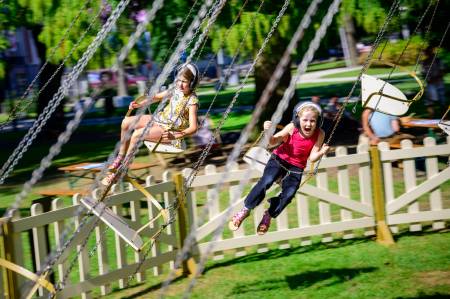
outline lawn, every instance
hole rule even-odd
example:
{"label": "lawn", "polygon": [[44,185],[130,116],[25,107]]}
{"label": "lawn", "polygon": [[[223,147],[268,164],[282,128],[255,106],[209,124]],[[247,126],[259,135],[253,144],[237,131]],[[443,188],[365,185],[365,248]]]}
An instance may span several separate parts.
{"label": "lawn", "polygon": [[[405,233],[396,237],[396,244],[391,247],[382,246],[369,239],[342,240],[329,243],[314,242],[311,246],[301,247],[297,245],[288,249],[280,250],[273,245],[271,250],[265,253],[252,252],[244,257],[234,258],[230,253],[222,261],[209,261],[203,275],[198,280],[191,296],[195,298],[301,298],[309,299],[332,298],[446,298],[450,295],[450,231],[438,233],[418,234]],[[165,278],[165,274],[160,277],[148,278],[146,283],[109,295],[110,298],[158,298],[161,285]],[[181,278],[172,283],[166,294],[166,298],[182,298],[189,281],[189,278]]]}
{"label": "lawn", "polygon": [[[359,75],[360,71],[361,70],[355,70],[351,71],[341,72],[335,74],[325,75],[320,78],[336,78],[351,77],[355,77],[355,78]],[[391,70],[391,68],[390,68],[371,67],[373,68],[369,68],[366,74],[371,75],[386,75],[390,74]],[[393,76],[398,76],[405,73],[403,69],[396,68],[393,73]],[[414,66],[410,66],[405,68],[408,69],[406,70],[413,71],[415,67]]]}

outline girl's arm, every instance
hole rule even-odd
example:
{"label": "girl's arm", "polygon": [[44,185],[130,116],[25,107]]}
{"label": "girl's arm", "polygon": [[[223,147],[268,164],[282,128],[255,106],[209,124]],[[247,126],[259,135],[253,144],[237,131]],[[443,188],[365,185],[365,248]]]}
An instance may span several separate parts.
{"label": "girl's arm", "polygon": [[[287,125],[281,130],[274,135],[270,137],[269,141],[269,145],[271,146],[276,145],[287,140],[288,137],[291,133],[294,127],[295,126],[291,123]],[[266,132],[270,127],[271,127],[272,123],[271,121],[265,121],[263,127]]]}
{"label": "girl's arm", "polygon": [[[150,100],[147,96],[144,100],[138,101],[132,101],[129,106],[129,109],[136,109],[145,106],[149,105],[149,104],[161,101],[163,98],[167,96],[168,92],[166,89],[165,91],[158,93],[154,95],[152,100],[150,102]],[[145,96],[142,96],[137,99],[139,99]]]}
{"label": "girl's arm", "polygon": [[195,104],[189,106],[189,127],[181,131],[167,131],[162,134],[163,140],[163,142],[169,141],[175,139],[180,139],[193,134],[197,132],[198,126],[198,121],[197,116],[198,106],[199,105]]}
{"label": "girl's arm", "polygon": [[321,129],[319,129],[320,131],[318,138],[314,146],[313,147],[309,156],[309,160],[312,162],[316,162],[317,161],[324,155],[329,151],[329,147],[327,144],[323,144],[324,139],[325,135],[324,131]]}
{"label": "girl's arm", "polygon": [[152,103],[158,102],[164,99],[168,94],[168,90],[167,90],[160,92],[154,95],[153,100],[152,98]]}

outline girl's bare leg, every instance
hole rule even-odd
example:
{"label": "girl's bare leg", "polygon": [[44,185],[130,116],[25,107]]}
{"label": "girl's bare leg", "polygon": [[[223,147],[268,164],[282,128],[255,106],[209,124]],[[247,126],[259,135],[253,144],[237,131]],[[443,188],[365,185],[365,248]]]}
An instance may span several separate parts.
{"label": "girl's bare leg", "polygon": [[160,138],[162,134],[164,131],[164,129],[157,125],[153,125],[150,129],[147,130],[147,134],[145,136],[141,136],[144,130],[144,128],[142,128],[135,130],[130,140],[126,154],[126,156],[128,156],[132,154],[134,148],[139,141],[140,140],[147,140],[157,142]]}
{"label": "girl's bare leg", "polygon": [[[118,155],[121,156],[125,156],[129,148],[130,144],[130,137],[126,138],[127,133],[129,129],[130,129],[136,118],[136,116],[130,116],[132,117],[127,117],[122,121],[121,128],[121,142]],[[152,116],[150,115],[142,115],[135,127],[135,130],[131,136],[133,136],[135,131],[141,129],[145,127],[146,124],[152,120]]]}

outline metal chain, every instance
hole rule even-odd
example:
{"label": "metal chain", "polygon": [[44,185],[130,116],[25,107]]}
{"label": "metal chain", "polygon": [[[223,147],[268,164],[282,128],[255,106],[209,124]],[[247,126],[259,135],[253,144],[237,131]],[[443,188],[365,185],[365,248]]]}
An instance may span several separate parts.
{"label": "metal chain", "polygon": [[[318,5],[323,1],[321,0],[315,0],[309,6],[297,29],[277,66],[263,92],[258,102],[258,106],[256,108],[250,121],[253,125],[251,127],[255,126],[257,121],[258,121],[263,109],[269,100],[273,92],[278,85],[281,78],[286,68],[289,67],[290,56],[296,48],[298,43],[303,37],[305,31],[310,25],[312,16],[316,13]],[[274,121],[273,129],[268,131],[266,135],[271,136],[274,132],[275,129],[281,118],[281,115],[275,124]],[[291,88],[295,90],[297,82],[299,79],[300,75],[297,75],[295,79],[295,83],[293,83]],[[263,137],[264,131],[263,131],[254,143],[255,146],[261,139]],[[306,70],[306,65],[299,71],[302,75]],[[262,146],[266,147],[268,143],[268,138]],[[281,100],[289,101],[290,97],[286,99],[284,98]],[[318,37],[318,42],[315,44],[320,43],[321,38]],[[314,51],[311,47],[311,51]],[[284,110],[280,112],[281,114]]]}
{"label": "metal chain", "polygon": [[[232,23],[226,31],[224,35],[224,38],[220,40],[220,43],[218,47],[219,51],[221,49],[228,37],[231,31],[235,24],[242,14],[244,9],[248,2],[248,0],[245,0],[238,13],[234,19]],[[204,77],[208,69],[212,62],[214,62],[217,57],[217,53],[215,53],[208,62],[203,72],[200,77],[200,80]],[[201,49],[199,54],[197,57],[197,62],[200,58],[200,53],[201,53],[203,49]],[[209,107],[208,112],[210,109]]]}
{"label": "metal chain", "polygon": [[[93,0],[87,0],[84,4],[80,9],[77,14],[71,22],[61,38],[60,39],[55,47],[51,51],[49,56],[41,67],[36,75],[26,89],[24,93],[20,98],[17,103],[9,114],[8,119],[0,124],[0,130],[14,120],[22,112],[26,110],[33,101],[32,99],[17,111],[19,107],[32,90],[33,87],[37,80],[40,76],[45,68],[50,62],[57,50],[66,39],[75,24],[78,20],[81,14],[92,1]],[[66,57],[64,61],[60,65],[60,66],[42,88],[38,92],[36,95],[32,95],[36,99],[54,77],[60,69],[64,63],[67,57],[71,55],[70,52]],[[77,48],[79,44],[78,42],[73,48]],[[96,16],[92,22],[95,22],[97,16]]]}
{"label": "metal chain", "polygon": [[[175,222],[175,219],[176,213],[181,203],[180,200],[176,200],[175,202],[170,205],[169,206],[168,208],[171,216],[168,223],[167,223],[165,227],[166,227],[169,225],[170,225]],[[137,273],[144,262],[146,260],[143,260],[140,265],[136,268],[135,273]],[[194,169],[200,167],[200,164],[198,164],[194,166]],[[209,149],[206,149],[202,152],[204,153],[205,151],[209,151]],[[206,152],[205,156],[205,158],[207,154]],[[134,275],[135,274],[131,275],[134,276]],[[263,0],[262,3],[264,2]],[[260,7],[258,10],[259,11]]]}
{"label": "metal chain", "polygon": [[[88,111],[93,102],[92,99],[82,107],[78,109],[73,120],[69,122],[66,128],[66,131],[59,136],[58,142],[51,147],[50,152],[41,162],[41,167],[33,172],[33,176],[24,186],[19,199],[18,198],[9,212],[8,209],[6,215],[12,215],[13,209],[18,207],[20,203],[27,195],[31,189],[31,188],[42,176],[44,171],[50,164],[53,158],[60,152],[62,145],[66,143],[75,129],[77,128],[85,112]],[[89,218],[89,215],[86,215],[75,232],[71,236],[69,240],[65,242],[61,249],[56,252],[49,260],[50,260],[42,272],[50,271],[56,261],[68,247],[72,240],[79,232]],[[152,9],[149,17],[150,21],[154,19],[157,9]],[[154,2],[154,7],[160,8],[163,1],[159,0]],[[80,215],[84,209],[80,204],[80,206],[76,213],[76,217]],[[62,234],[63,238],[64,240],[70,230],[68,228]]]}
{"label": "metal chain", "polygon": [[[71,72],[63,82],[57,92],[33,125],[20,143],[18,148],[14,151],[13,156],[15,156],[10,163],[12,164],[8,167],[8,161],[2,168],[0,182],[1,185],[26,151],[58,106],[70,87],[78,77],[110,30],[120,15],[123,11],[130,0],[121,0],[121,1],[103,26],[101,30],[97,35],[93,42],[89,46],[87,50],[83,55]],[[24,144],[22,148],[20,150],[20,144]]]}
{"label": "metal chain", "polygon": [[342,118],[343,114],[351,96],[359,83],[363,74],[366,72],[372,58],[376,49],[381,41],[382,37],[386,31],[386,29],[392,18],[395,12],[399,8],[400,0],[395,0],[392,5],[386,19],[375,40],[371,50],[360,72],[349,93],[346,97],[342,106],[338,111],[336,120],[329,137],[325,143],[329,144],[337,128],[337,126]]}
{"label": "metal chain", "polygon": [[447,26],[441,39],[439,44],[438,49],[435,54],[429,68],[424,80],[426,82],[428,78],[431,71],[431,68],[433,65],[437,56],[438,56],[439,50],[441,47],[446,35],[447,35],[450,25],[450,21],[447,25]]}
{"label": "metal chain", "polygon": [[[215,136],[219,132],[224,123],[224,122],[231,110],[231,109],[239,96],[250,74],[253,70],[256,64],[278,25],[287,8],[289,4],[289,0],[286,0],[278,15],[274,21],[270,30],[262,44],[251,66],[247,72],[244,79],[222,117],[221,121],[215,131]],[[182,261],[189,251],[196,239],[195,229],[186,237],[184,245],[180,252],[177,255],[174,268],[178,268]],[[190,174],[185,183],[184,187],[185,193],[187,193],[191,184],[192,184],[194,177],[197,175],[199,166],[203,163],[206,157],[205,151],[207,153],[210,149],[212,145],[212,137],[199,159],[199,163],[197,163],[193,170]],[[173,279],[173,270],[169,275],[169,276],[163,284],[161,291],[160,296],[164,295],[166,289]],[[203,211],[206,215],[206,206]]]}
{"label": "metal chain", "polygon": [[193,58],[195,54],[198,50],[202,43],[201,41],[205,40],[209,33],[209,31],[211,27],[216,20],[218,16],[222,10],[227,1],[225,0],[221,0],[212,12],[210,18],[209,16],[207,24],[206,26],[199,37],[200,42],[196,42],[190,54],[187,59],[188,62],[192,61]]}
{"label": "metal chain", "polygon": [[[439,3],[440,0],[437,0],[434,8],[433,13],[430,19],[430,21],[427,27],[426,31],[424,35],[424,40],[421,45],[420,48],[420,49],[416,62],[414,72],[418,72],[417,71],[421,58],[422,54],[422,50],[425,44],[425,42],[429,36],[432,23],[434,19]],[[428,6],[424,14],[424,16],[427,12],[433,1],[430,1]]]}
{"label": "metal chain", "polygon": [[[203,127],[205,123],[215,101],[216,100],[223,85],[226,80],[231,73],[231,69],[238,57],[241,49],[245,43],[246,39],[250,32],[251,28],[253,28],[254,24],[256,20],[256,16],[254,19],[253,17],[250,24],[247,28],[239,44],[235,53],[226,71],[225,72],[223,81],[220,82],[215,94],[206,112],[203,120],[200,126],[201,127]],[[260,14],[259,13],[264,3],[264,0],[262,0],[257,10],[256,9],[256,14]],[[210,141],[208,143],[210,142],[215,142],[213,141],[217,138],[213,137],[212,137]],[[205,156],[209,153],[209,149]],[[194,168],[196,168],[196,165],[194,165]],[[231,26],[229,29],[230,30]],[[212,143],[211,144],[212,147]]]}
{"label": "metal chain", "polygon": [[[295,90],[296,84],[300,73],[305,72],[308,62],[312,60],[314,53],[317,49],[321,40],[325,34],[327,29],[331,23],[334,15],[337,13],[341,0],[334,0],[322,22],[322,23],[308,49],[308,50],[298,68],[297,75],[292,79],[290,84],[277,108],[277,110],[271,119],[278,123],[282,116],[282,108],[287,107],[287,104],[283,106],[283,101],[288,103],[293,94],[290,90]],[[232,210],[228,208],[218,228],[214,232],[212,239],[201,258],[199,264],[197,264],[197,271],[191,280],[187,289],[184,294],[186,299],[192,290],[196,282],[198,275],[202,273],[206,262],[215,245],[215,241],[219,238],[227,221],[230,216]],[[253,125],[248,125],[245,131],[248,131],[241,135],[227,161],[225,175],[217,185],[218,190],[223,185],[230,172],[232,163],[237,159],[242,148],[246,142]],[[196,231],[192,230],[192,240],[196,241]],[[240,193],[242,192],[244,184],[241,182],[239,186]],[[206,205],[203,211],[204,217],[206,217]]]}
{"label": "metal chain", "polygon": [[[88,214],[80,223],[80,224],[76,231],[72,234],[70,239],[69,240],[65,242],[64,246],[59,250],[58,250],[54,256],[50,261],[47,266],[48,267],[44,267],[44,271],[40,271],[42,273],[46,271],[51,271],[52,267],[53,267],[57,260],[68,247],[71,242],[74,238],[80,231],[82,227],[86,224],[89,218]],[[195,26],[191,26],[191,30],[189,30],[190,34],[189,34],[184,38],[184,42],[185,41],[192,37],[192,27],[198,26],[201,24],[198,22],[193,22]],[[80,209],[76,212],[78,217],[82,210],[83,212],[83,208],[80,205]],[[207,1],[204,8],[206,9],[207,6],[211,4],[211,1]],[[93,250],[90,252],[95,252],[95,251],[97,247],[96,245]],[[175,56],[180,51],[176,51],[176,53],[172,56]],[[166,79],[157,78],[161,80],[159,81],[163,81]],[[203,14],[202,18],[204,16],[204,12]]]}
{"label": "metal chain", "polygon": [[199,0],[194,0],[196,1],[192,4],[190,9],[188,13],[184,19],[183,22],[179,28],[175,37],[172,41],[172,42],[163,59],[162,62],[165,63],[170,53],[172,48],[177,40],[181,37],[182,31],[183,30],[186,23],[192,13],[194,8],[196,5],[198,1]]}
{"label": "metal chain", "polygon": [[[177,53],[182,53],[178,50],[186,46],[186,40],[189,40],[188,45],[193,39],[191,35],[196,35],[199,33],[198,27],[193,34],[191,33],[197,26],[201,26],[199,21],[197,18],[190,27],[183,40],[177,48],[177,49],[169,61],[173,61],[172,58],[177,57]],[[210,15],[214,15],[218,13],[222,8],[224,4],[225,0],[219,0],[211,7],[210,11]],[[143,133],[140,137],[140,142],[136,143],[139,145],[145,135],[148,128],[150,128],[153,122],[153,118],[145,127]],[[206,12],[207,5],[211,5],[211,1],[206,3],[202,10],[200,11],[204,13],[199,13],[198,18],[200,19],[205,16]],[[174,222],[174,217],[171,217],[168,223],[164,224],[160,229],[160,234],[168,226]],[[145,259],[142,259],[136,268],[135,272],[128,277],[133,277],[140,269],[145,261]],[[196,44],[201,43],[206,36],[206,34],[202,34],[198,39]],[[123,172],[128,166],[126,162],[119,168],[118,173],[119,171]],[[131,155],[133,158],[137,151],[138,147],[137,145],[132,151]],[[194,47],[194,50],[191,52],[193,56],[198,47]],[[169,210],[173,212],[173,205],[169,205]],[[171,67],[166,64],[165,69],[170,69]],[[160,74],[164,75],[164,71]],[[145,107],[141,108],[145,110]],[[132,159],[128,159],[129,162]]]}
{"label": "metal chain", "polygon": [[[129,53],[134,46],[137,42],[142,34],[147,30],[147,26],[154,17],[156,13],[163,5],[163,1],[155,1],[152,6],[151,10],[148,13],[144,21],[139,23],[135,31],[129,38],[126,46],[122,48],[119,55],[117,60],[111,68],[114,72],[118,69],[118,65],[122,63],[127,57]],[[149,17],[153,15],[153,18]]]}
{"label": "metal chain", "polygon": [[[193,169],[197,172],[200,167],[203,163],[211,148],[214,141],[219,134],[224,121],[222,121],[216,128],[210,139],[205,147],[196,163],[194,164]],[[250,32],[251,28],[253,28],[256,18],[265,2],[265,0],[262,0],[256,12],[256,16],[252,20],[246,31],[230,64],[230,66],[234,65],[235,61],[237,58],[241,48],[245,42]],[[232,107],[237,99],[236,95],[238,95],[243,88],[244,84],[241,84],[240,88],[236,93],[231,102],[227,108],[224,115],[222,116],[222,120],[228,117],[229,112],[230,112]],[[196,173],[189,176],[187,180],[187,185],[191,185],[194,177],[196,176]],[[221,82],[217,91],[216,92],[212,102],[217,98],[220,90],[224,82]],[[249,72],[247,72],[247,76],[245,77],[244,82],[248,79]],[[229,73],[227,71],[225,78]],[[249,69],[253,69],[254,65]]]}

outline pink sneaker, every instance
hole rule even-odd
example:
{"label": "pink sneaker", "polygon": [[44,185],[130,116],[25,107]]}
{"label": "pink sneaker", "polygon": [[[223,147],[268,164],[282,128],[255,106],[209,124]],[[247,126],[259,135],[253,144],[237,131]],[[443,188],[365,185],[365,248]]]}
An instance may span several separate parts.
{"label": "pink sneaker", "polygon": [[261,220],[257,228],[257,231],[258,235],[264,235],[269,229],[271,220],[271,216],[269,215],[268,210],[265,210],[265,211]]}
{"label": "pink sneaker", "polygon": [[250,212],[250,210],[244,207],[241,210],[233,216],[229,223],[229,226],[230,230],[235,231],[239,228],[243,221],[249,216]]}
{"label": "pink sneaker", "polygon": [[108,186],[116,182],[119,176],[117,172],[109,172],[106,177],[101,180],[102,185],[107,186]]}
{"label": "pink sneaker", "polygon": [[109,169],[114,170],[120,167],[121,164],[124,158],[124,156],[122,155],[117,155],[117,156],[108,168]]}

